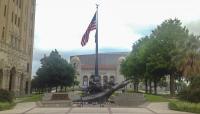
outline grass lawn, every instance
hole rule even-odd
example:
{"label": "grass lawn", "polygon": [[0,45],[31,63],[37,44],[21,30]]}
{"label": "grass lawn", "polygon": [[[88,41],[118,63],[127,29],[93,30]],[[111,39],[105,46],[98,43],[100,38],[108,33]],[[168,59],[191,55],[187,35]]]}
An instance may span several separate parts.
{"label": "grass lawn", "polygon": [[17,104],[14,103],[4,102],[0,102],[0,111],[7,110],[12,108]]}
{"label": "grass lawn", "polygon": [[166,96],[162,95],[156,95],[148,94],[144,94],[145,99],[150,102],[169,102],[169,100]]}
{"label": "grass lawn", "polygon": [[182,111],[195,113],[200,114],[200,103],[192,103],[184,101],[176,100],[171,100],[169,103],[169,108],[173,110]]}
{"label": "grass lawn", "polygon": [[42,100],[42,98],[43,94],[36,94],[38,95],[33,95],[22,97],[20,97],[16,98],[16,102],[36,102]]}

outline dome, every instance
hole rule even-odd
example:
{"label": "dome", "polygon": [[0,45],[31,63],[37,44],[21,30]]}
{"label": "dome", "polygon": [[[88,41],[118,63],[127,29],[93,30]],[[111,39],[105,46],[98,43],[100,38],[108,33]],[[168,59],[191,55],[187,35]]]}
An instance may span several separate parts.
{"label": "dome", "polygon": [[122,62],[127,58],[123,57],[119,57],[118,62],[120,63]]}
{"label": "dome", "polygon": [[80,61],[79,57],[76,56],[72,58],[71,61],[76,62],[80,62]]}

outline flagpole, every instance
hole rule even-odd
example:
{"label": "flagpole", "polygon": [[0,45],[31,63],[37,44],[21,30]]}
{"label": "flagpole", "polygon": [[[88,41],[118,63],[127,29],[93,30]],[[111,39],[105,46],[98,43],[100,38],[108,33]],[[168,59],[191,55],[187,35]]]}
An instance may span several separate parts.
{"label": "flagpole", "polygon": [[95,37],[96,49],[96,55],[95,68],[95,78],[96,76],[95,80],[96,82],[100,82],[99,72],[98,63],[98,6],[100,5],[96,4],[96,33]]}

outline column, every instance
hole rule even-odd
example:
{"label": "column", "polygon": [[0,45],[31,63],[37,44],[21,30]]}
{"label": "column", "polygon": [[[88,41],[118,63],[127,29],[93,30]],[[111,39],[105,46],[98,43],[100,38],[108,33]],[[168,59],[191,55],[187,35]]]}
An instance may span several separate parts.
{"label": "column", "polygon": [[30,95],[31,85],[31,80],[29,80],[28,83],[28,95]]}
{"label": "column", "polygon": [[20,74],[17,70],[15,74],[13,77],[14,78],[13,81],[13,91],[14,91],[16,96],[19,96],[20,92],[19,86],[20,88],[19,84],[20,86],[20,83],[19,76],[20,78],[19,74]]}
{"label": "column", "polygon": [[24,85],[24,74],[22,72],[20,79],[20,95],[24,95],[25,94]]}
{"label": "column", "polygon": [[8,82],[8,76],[7,69],[2,69],[2,88],[8,90],[7,84]]}
{"label": "column", "polygon": [[3,69],[0,69],[0,88],[3,89],[3,81],[4,83],[3,78]]}
{"label": "column", "polygon": [[9,86],[10,74],[10,70],[9,69],[5,69],[4,72],[3,71],[5,81],[4,82],[4,86],[6,90],[9,90]]}

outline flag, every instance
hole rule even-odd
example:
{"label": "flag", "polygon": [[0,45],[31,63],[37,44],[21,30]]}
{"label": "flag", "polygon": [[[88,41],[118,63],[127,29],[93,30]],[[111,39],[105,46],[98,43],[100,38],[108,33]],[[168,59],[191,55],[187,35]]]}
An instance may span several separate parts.
{"label": "flag", "polygon": [[82,38],[81,43],[82,46],[85,46],[88,41],[89,37],[89,35],[91,31],[96,29],[96,13],[95,13],[87,29]]}

